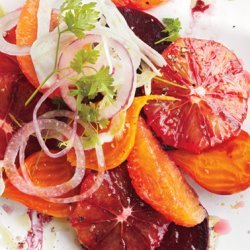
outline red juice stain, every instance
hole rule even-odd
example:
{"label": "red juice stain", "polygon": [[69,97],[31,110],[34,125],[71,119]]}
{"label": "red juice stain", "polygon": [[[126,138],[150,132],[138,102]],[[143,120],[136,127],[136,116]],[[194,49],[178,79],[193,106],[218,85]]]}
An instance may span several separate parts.
{"label": "red juice stain", "polygon": [[231,227],[228,221],[223,219],[220,219],[214,226],[214,232],[219,233],[217,234],[224,235],[230,233],[231,229]]}
{"label": "red juice stain", "polygon": [[42,250],[43,248],[43,228],[45,224],[49,223],[52,219],[52,217],[38,213],[37,212],[33,210],[29,210],[28,213],[28,215],[31,221],[31,228],[28,232],[26,238],[26,242],[28,245],[28,249],[31,250]]}
{"label": "red juice stain", "polygon": [[6,204],[2,205],[3,210],[8,214],[11,214],[13,212],[13,208]]}
{"label": "red juice stain", "polygon": [[202,0],[197,0],[195,5],[192,9],[192,13],[194,14],[196,12],[204,12],[209,8],[209,4],[204,4],[206,3]]}

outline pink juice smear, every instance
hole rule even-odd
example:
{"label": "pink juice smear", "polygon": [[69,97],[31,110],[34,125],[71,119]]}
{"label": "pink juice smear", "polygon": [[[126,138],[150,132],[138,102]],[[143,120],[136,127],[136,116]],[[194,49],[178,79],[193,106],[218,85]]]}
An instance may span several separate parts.
{"label": "pink juice smear", "polygon": [[199,12],[204,12],[209,8],[209,4],[204,4],[206,3],[202,0],[197,0],[196,4],[192,9],[192,13]]}
{"label": "pink juice smear", "polygon": [[231,227],[228,221],[223,219],[220,220],[215,224],[214,229],[215,232],[221,235],[224,235],[230,233],[231,229]]}

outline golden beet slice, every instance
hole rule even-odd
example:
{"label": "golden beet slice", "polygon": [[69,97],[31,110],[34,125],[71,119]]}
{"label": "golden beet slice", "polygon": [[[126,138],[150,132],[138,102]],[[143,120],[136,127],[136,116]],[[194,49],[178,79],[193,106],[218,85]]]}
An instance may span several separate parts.
{"label": "golden beet slice", "polygon": [[[35,185],[43,187],[55,185],[60,184],[70,179],[74,172],[74,167],[71,166],[69,162],[67,162],[66,156],[61,158],[53,159],[41,152],[37,152],[28,157],[25,162],[28,172],[32,181]],[[66,204],[52,203],[41,198],[23,193],[12,185],[8,179],[5,182],[6,187],[3,196],[10,199],[17,201],[29,207],[30,208],[42,213],[56,217],[61,217],[66,218],[70,215],[71,204]],[[80,192],[76,189],[75,189],[66,194],[71,196]]]}
{"label": "golden beet slice", "polygon": [[183,150],[179,150],[169,151],[169,155],[175,162],[179,166],[183,169],[203,187],[211,192],[219,194],[233,194],[242,191],[250,186],[250,136],[242,130],[241,133],[236,137],[220,145],[205,151],[198,155],[187,152]]}

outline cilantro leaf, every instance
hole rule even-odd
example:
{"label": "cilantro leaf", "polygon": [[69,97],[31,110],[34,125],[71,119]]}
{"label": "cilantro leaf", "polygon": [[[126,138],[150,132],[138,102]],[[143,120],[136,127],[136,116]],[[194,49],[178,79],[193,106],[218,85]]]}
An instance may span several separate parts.
{"label": "cilantro leaf", "polygon": [[83,1],[79,0],[66,0],[61,6],[61,12],[63,12],[67,10],[79,8],[81,6],[81,2]]}
{"label": "cilantro leaf", "polygon": [[99,52],[100,51],[96,50],[81,49],[81,50],[77,52],[70,64],[70,67],[78,73],[80,74],[82,72],[83,64],[86,63],[94,64],[97,60],[99,56]]}
{"label": "cilantro leaf", "polygon": [[110,122],[108,119],[102,119],[104,120],[100,120],[98,123],[98,125],[99,125],[101,129],[106,129],[108,126]]}
{"label": "cilantro leaf", "polygon": [[95,77],[95,81],[99,83],[98,90],[101,93],[105,96],[109,98],[110,100],[114,100],[113,99],[115,95],[115,90],[116,90],[114,86],[113,85],[114,79],[112,75],[112,74],[109,73],[109,67],[104,67],[104,66],[96,73]]}
{"label": "cilantro leaf", "polygon": [[61,16],[67,26],[69,31],[73,33],[79,38],[83,38],[85,35],[84,31],[93,29],[99,17],[99,12],[95,10],[96,3],[92,2],[85,4],[83,4],[81,0],[66,0],[63,4],[61,8]]}
{"label": "cilantro leaf", "polygon": [[80,118],[83,122],[92,123],[97,121],[99,116],[99,111],[93,103],[87,104],[82,104],[81,102],[81,105],[77,105],[78,113]]}
{"label": "cilantro leaf", "polygon": [[114,80],[113,76],[109,73],[109,67],[104,67],[104,65],[101,69],[94,74],[90,75],[83,75],[75,84],[77,88],[77,91],[75,90],[70,94],[75,96],[78,94],[91,100],[95,99],[100,92],[103,96],[109,97],[108,98],[112,101],[116,93],[116,89],[113,85]]}
{"label": "cilantro leaf", "polygon": [[179,32],[181,29],[181,23],[179,19],[180,18],[165,18],[164,17],[163,22],[166,26],[162,32],[166,33],[167,35],[166,37],[156,42],[155,44],[158,44],[164,42],[172,42],[179,38],[180,37]]}

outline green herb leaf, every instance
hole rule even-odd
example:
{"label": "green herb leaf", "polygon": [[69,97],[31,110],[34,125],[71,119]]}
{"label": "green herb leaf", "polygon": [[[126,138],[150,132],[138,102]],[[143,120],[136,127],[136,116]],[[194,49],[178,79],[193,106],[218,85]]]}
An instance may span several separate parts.
{"label": "green herb leaf", "polygon": [[85,104],[77,105],[78,113],[81,120],[85,122],[92,123],[96,123],[96,122],[98,119],[99,115],[99,111],[96,107],[95,104],[91,103],[89,105]]}
{"label": "green herb leaf", "polygon": [[95,27],[95,23],[96,23],[99,17],[99,12],[95,10],[96,3],[92,2],[87,4],[83,4],[81,0],[66,0],[63,4],[61,8],[61,16],[67,26],[69,31],[73,33],[79,38],[83,38],[85,35],[85,31],[87,30],[91,30]]}
{"label": "green herb leaf", "polygon": [[163,22],[166,26],[162,32],[166,33],[167,35],[166,37],[156,42],[155,44],[158,44],[164,42],[172,42],[179,38],[180,37],[179,32],[181,29],[181,23],[179,19],[180,18],[165,18],[164,17]]}
{"label": "green herb leaf", "polygon": [[86,127],[84,133],[84,137],[82,139],[84,149],[85,148],[92,148],[96,146],[96,145],[100,145],[100,142],[98,134],[96,130],[90,125],[91,126]]}
{"label": "green herb leaf", "polygon": [[82,72],[83,66],[84,63],[88,63],[92,64],[96,63],[97,60],[99,56],[99,52],[98,50],[90,49],[92,50],[84,49],[80,49],[82,50],[78,51],[73,59],[70,64],[70,67],[78,73],[80,74]]}
{"label": "green herb leaf", "polygon": [[104,67],[104,65],[101,69],[94,74],[90,75],[83,75],[75,84],[77,87],[77,91],[79,92],[74,91],[73,95],[77,95],[76,94],[80,95],[84,98],[85,97],[91,100],[95,99],[96,97],[99,93],[106,97],[108,97],[112,101],[116,93],[116,89],[113,85],[114,80],[112,75],[110,74],[109,73],[109,67]]}
{"label": "green herb leaf", "polygon": [[102,129],[106,129],[108,126],[110,122],[108,119],[102,119],[104,120],[100,120],[98,123],[99,127]]}

